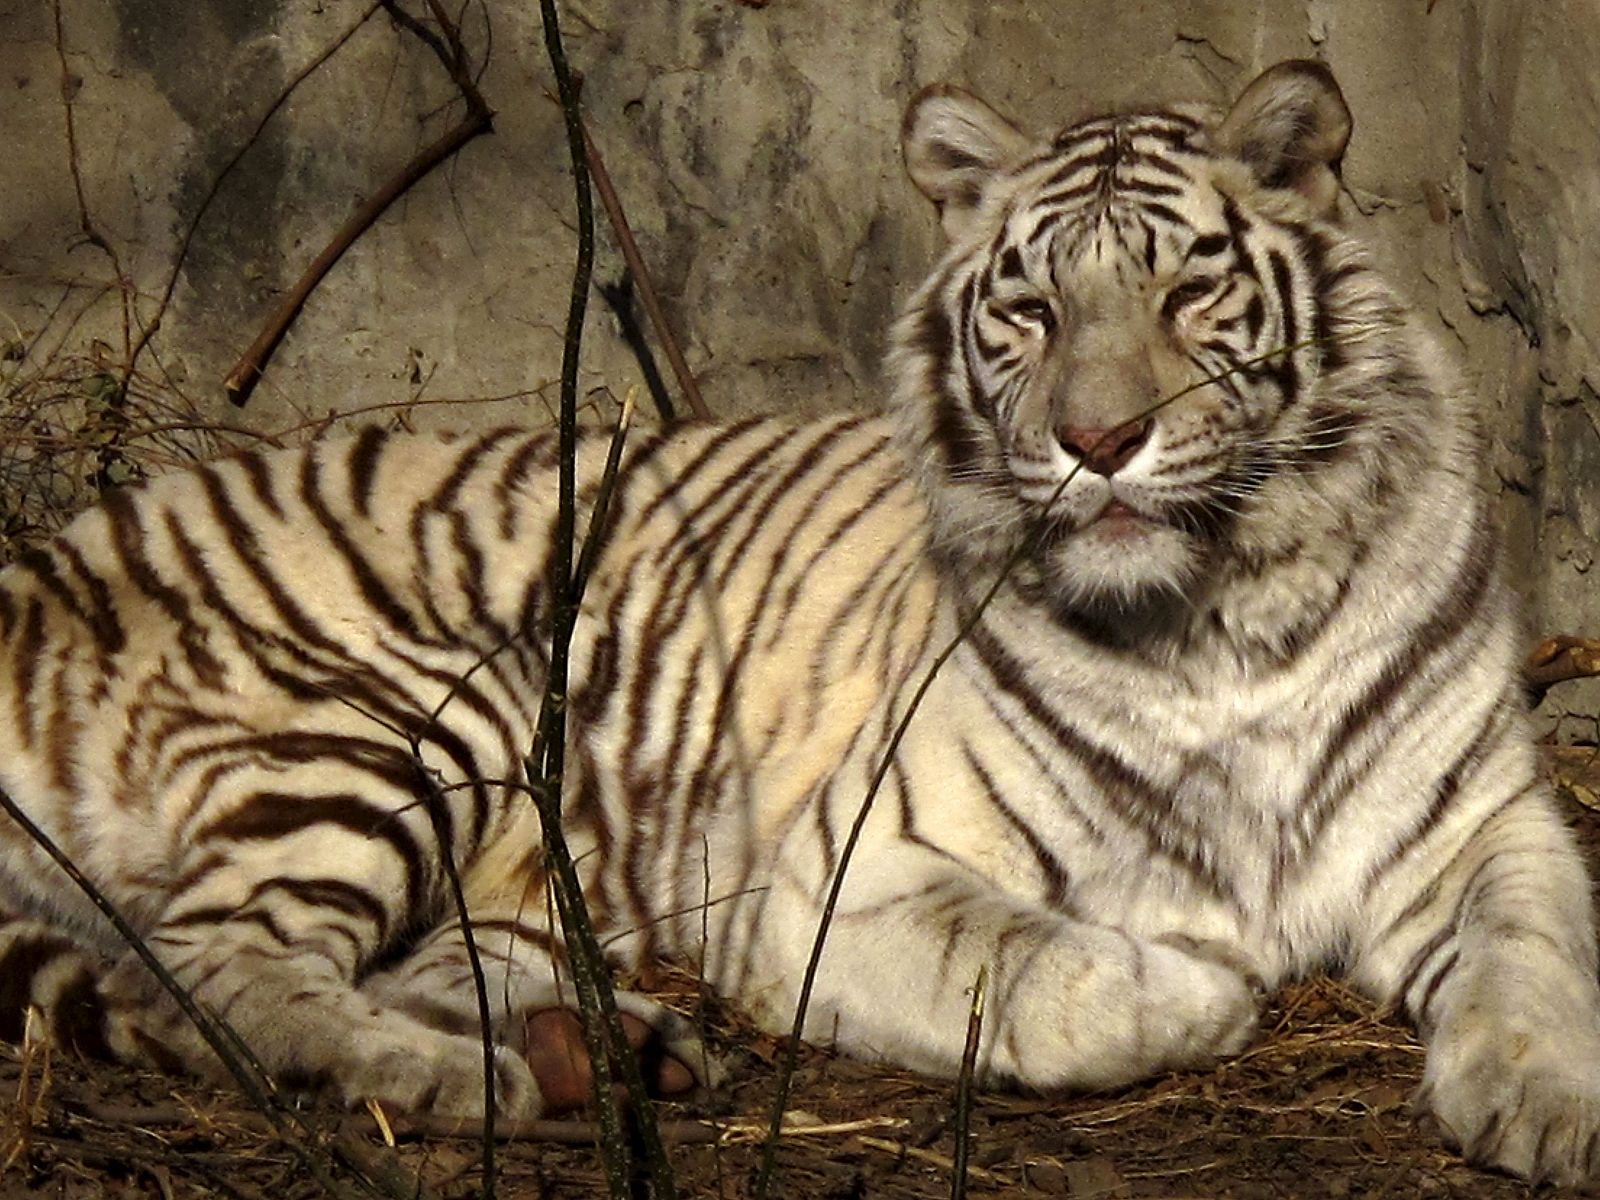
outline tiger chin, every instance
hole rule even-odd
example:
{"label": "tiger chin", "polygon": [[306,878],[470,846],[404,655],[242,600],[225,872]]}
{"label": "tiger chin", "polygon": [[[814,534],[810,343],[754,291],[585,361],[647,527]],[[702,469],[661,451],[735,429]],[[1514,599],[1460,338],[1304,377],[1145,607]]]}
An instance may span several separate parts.
{"label": "tiger chin", "polygon": [[[1428,1047],[1420,1103],[1470,1159],[1533,1179],[1582,1183],[1600,1173],[1600,991],[1588,879],[1536,764],[1518,681],[1516,617],[1499,576],[1472,405],[1442,357],[1338,220],[1338,167],[1352,124],[1334,79],[1315,62],[1268,69],[1223,113],[1200,106],[1108,114],[1035,139],[959,89],[930,88],[909,106],[902,137],[910,177],[937,207],[949,246],[895,326],[888,415],[684,427],[630,438],[572,642],[565,821],[600,936],[623,963],[679,957],[773,1031],[788,1031],[825,900],[860,817],[804,1027],[848,1052],[944,1075],[959,1069],[974,982],[989,978],[977,1066],[985,1081],[1041,1089],[1110,1087],[1238,1052],[1252,1040],[1264,991],[1321,968],[1410,1013]],[[0,784],[130,919],[168,970],[278,1078],[321,1080],[341,1099],[469,1117],[485,1110],[476,994],[442,859],[458,865],[488,984],[499,1105],[511,1116],[549,1111],[574,1095],[561,934],[546,906],[538,824],[516,780],[539,715],[550,614],[556,442],[548,433],[507,428],[442,439],[368,430],[348,441],[232,458],[118,493],[0,576]],[[209,1053],[104,922],[20,830],[0,824],[0,1032],[33,1005],[63,1041],[128,1061],[215,1075]],[[658,1040],[683,1071],[703,1061],[688,1027],[645,997],[622,995],[630,1035]],[[583,529],[608,447],[598,435],[579,445]]]}

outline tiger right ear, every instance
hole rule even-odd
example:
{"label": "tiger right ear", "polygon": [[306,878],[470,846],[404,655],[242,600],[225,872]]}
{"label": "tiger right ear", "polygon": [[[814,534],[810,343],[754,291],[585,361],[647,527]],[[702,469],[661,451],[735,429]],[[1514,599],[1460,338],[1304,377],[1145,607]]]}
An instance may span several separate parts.
{"label": "tiger right ear", "polygon": [[1293,189],[1308,199],[1319,213],[1332,214],[1338,199],[1339,167],[1352,127],[1350,112],[1329,68],[1313,60],[1289,60],[1267,69],[1248,85],[1218,129],[1217,138],[1223,149],[1244,161],[1265,187]]}
{"label": "tiger right ear", "polygon": [[998,171],[1024,157],[1033,146],[1033,141],[976,96],[951,85],[938,84],[923,89],[911,100],[902,125],[902,148],[907,171],[918,188],[938,207],[946,236],[953,241],[965,228],[980,202],[985,184]]}

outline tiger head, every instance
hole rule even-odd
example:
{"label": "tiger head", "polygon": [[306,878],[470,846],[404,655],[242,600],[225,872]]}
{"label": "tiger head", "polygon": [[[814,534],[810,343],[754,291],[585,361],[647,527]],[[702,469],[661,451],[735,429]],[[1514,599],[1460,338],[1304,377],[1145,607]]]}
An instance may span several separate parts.
{"label": "tiger head", "polygon": [[1254,80],[1225,115],[1191,107],[1101,117],[1070,126],[1047,142],[1026,136],[976,97],[942,85],[916,97],[904,120],[903,147],[909,175],[938,208],[950,249],[897,325],[892,355],[899,417],[933,509],[935,548],[962,566],[997,565],[1026,547],[1019,573],[1065,614],[1134,614],[1153,605],[1193,609],[1199,591],[1227,570],[1306,534],[1293,526],[1311,476],[1322,490],[1342,469],[1370,492],[1371,461],[1406,419],[1396,399],[1373,401],[1374,392],[1428,389],[1406,375],[1407,354],[1384,342],[1402,323],[1399,307],[1337,225],[1338,169],[1352,123],[1332,74],[1314,61],[1281,62]]}

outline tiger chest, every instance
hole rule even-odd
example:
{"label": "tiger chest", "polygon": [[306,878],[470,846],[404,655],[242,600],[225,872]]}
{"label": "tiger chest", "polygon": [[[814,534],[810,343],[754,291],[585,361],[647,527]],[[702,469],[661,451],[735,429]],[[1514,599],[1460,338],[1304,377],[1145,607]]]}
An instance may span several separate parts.
{"label": "tiger chest", "polygon": [[1173,934],[1241,947],[1267,977],[1276,977],[1334,953],[1343,935],[1363,868],[1360,851],[1342,847],[1340,861],[1303,869],[1324,829],[1306,807],[1316,771],[1315,747],[1324,736],[1308,687],[1252,688],[1247,681],[1222,679],[1214,690],[1199,692],[1101,676],[1095,687],[1064,690],[1043,705],[1040,691],[997,696],[990,680],[968,679],[969,696],[932,695],[954,703],[908,739],[903,753],[914,788],[925,788],[915,831],[1012,893],[1086,920],[1153,937]]}

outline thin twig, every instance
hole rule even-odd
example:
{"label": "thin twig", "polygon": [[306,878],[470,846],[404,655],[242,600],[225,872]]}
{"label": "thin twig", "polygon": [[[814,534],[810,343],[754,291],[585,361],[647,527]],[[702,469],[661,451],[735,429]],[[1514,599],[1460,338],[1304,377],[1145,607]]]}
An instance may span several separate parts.
{"label": "thin twig", "polygon": [[989,967],[985,963],[980,969],[974,984],[963,1055],[958,1076],[954,1120],[955,1148],[952,1169],[952,1200],[964,1200],[967,1188],[973,1085],[986,1003]]}
{"label": "thin twig", "polygon": [[580,122],[586,158],[594,184],[653,329],[662,346],[687,405],[696,418],[709,421],[711,415],[662,308],[650,274],[604,164],[600,151],[585,125]]}
{"label": "thin twig", "polygon": [[[577,386],[583,327],[594,257],[593,209],[576,84],[562,46],[555,0],[539,0],[545,44],[556,79],[568,138],[578,230],[578,243],[564,339],[560,394],[558,508],[550,577],[556,580],[548,674],[534,745],[525,762],[540,821],[554,897],[568,945],[570,969],[579,995],[597,1105],[604,1132],[603,1164],[612,1195],[620,1200],[631,1191],[628,1148],[610,1084],[612,1062],[620,1073],[651,1184],[658,1200],[671,1200],[676,1191],[654,1112],[619,1017],[603,956],[597,943],[561,824],[570,641],[581,597],[582,579],[574,575]],[[620,427],[601,487],[607,493],[615,482],[616,457],[622,431]],[[591,519],[585,550],[602,535],[598,525]]]}
{"label": "thin twig", "polygon": [[574,610],[581,601],[596,559],[604,540],[603,536],[625,439],[633,418],[637,396],[637,387],[630,387],[625,394],[601,476],[601,486],[592,509],[585,539],[572,579],[571,588]]}
{"label": "thin twig", "polygon": [[[124,271],[118,253],[91,218],[81,176],[75,126],[72,79],[67,62],[60,0],[53,0],[55,44],[60,67],[60,88],[68,150],[70,173],[74,188],[80,228],[85,240],[103,253],[110,261],[119,292],[123,358],[126,363],[130,357],[132,285]],[[104,396],[105,415],[112,427],[112,434],[102,445],[96,455],[95,483],[102,488],[112,481],[113,465],[122,459],[119,433],[125,414],[128,386],[131,370],[127,370],[118,385]]]}
{"label": "thin twig", "polygon": [[292,77],[265,111],[250,134],[217,173],[195,211],[177,251],[166,283],[152,319],[144,325],[126,363],[127,376],[131,376],[141,355],[159,329],[176,287],[193,240],[204,217],[223,184],[247,153],[257,142],[267,125],[304,81],[344,46],[378,9],[379,0],[372,0],[367,9],[343,32]]}
{"label": "thin twig", "polygon": [[[107,1125],[148,1129],[230,1127],[264,1131],[272,1128],[262,1117],[251,1113],[228,1114],[208,1121],[206,1114],[174,1104],[143,1106],[88,1101],[75,1108],[85,1118]],[[594,1145],[599,1129],[593,1121],[526,1118],[497,1120],[494,1134],[500,1141],[530,1141],[569,1145]],[[483,1135],[483,1123],[426,1113],[386,1115],[386,1121],[396,1141],[421,1138],[478,1141]],[[663,1139],[674,1144],[711,1144],[721,1135],[720,1127],[709,1121],[689,1119],[662,1123]],[[383,1131],[375,1118],[364,1114],[347,1114],[338,1121],[338,1131],[380,1138]],[[747,1127],[752,1133],[765,1128],[752,1122]]]}
{"label": "thin twig", "polygon": [[480,1144],[483,1177],[480,1193],[484,1200],[493,1200],[496,1180],[495,1133],[497,1099],[495,1085],[495,1049],[486,980],[464,891],[450,839],[452,824],[448,816],[448,803],[435,776],[423,760],[419,734],[411,733],[408,737],[414,772],[422,791],[426,809],[448,882],[471,972],[478,1011],[484,1094],[484,1114]]}
{"label": "thin twig", "polygon": [[435,17],[445,31],[444,42],[397,6],[396,0],[380,0],[384,8],[396,22],[415,34],[435,51],[460,90],[468,110],[462,121],[419,153],[371,197],[359,205],[312,262],[224,381],[224,389],[234,405],[245,404],[276,348],[314,289],[347,249],[405,192],[476,137],[492,131],[493,113],[478,90],[465,63],[465,55],[453,25],[436,3],[432,4]]}
{"label": "thin twig", "polygon": [[[870,1136],[859,1136],[854,1140],[864,1146],[901,1157],[912,1158],[947,1171],[955,1169],[953,1159],[934,1151]],[[1000,1176],[994,1172],[969,1166],[968,1172],[974,1177],[991,1184],[1003,1182]]]}
{"label": "thin twig", "polygon": [[[116,275],[119,289],[125,289],[127,285],[117,254],[109,241],[99,230],[90,216],[80,171],[75,127],[72,78],[67,62],[60,0],[55,0],[53,7],[55,43],[60,69],[60,90],[68,148],[70,173],[74,188],[80,229],[86,241],[105,253],[111,261]],[[127,350],[129,332],[125,319],[123,333],[125,355]]]}

